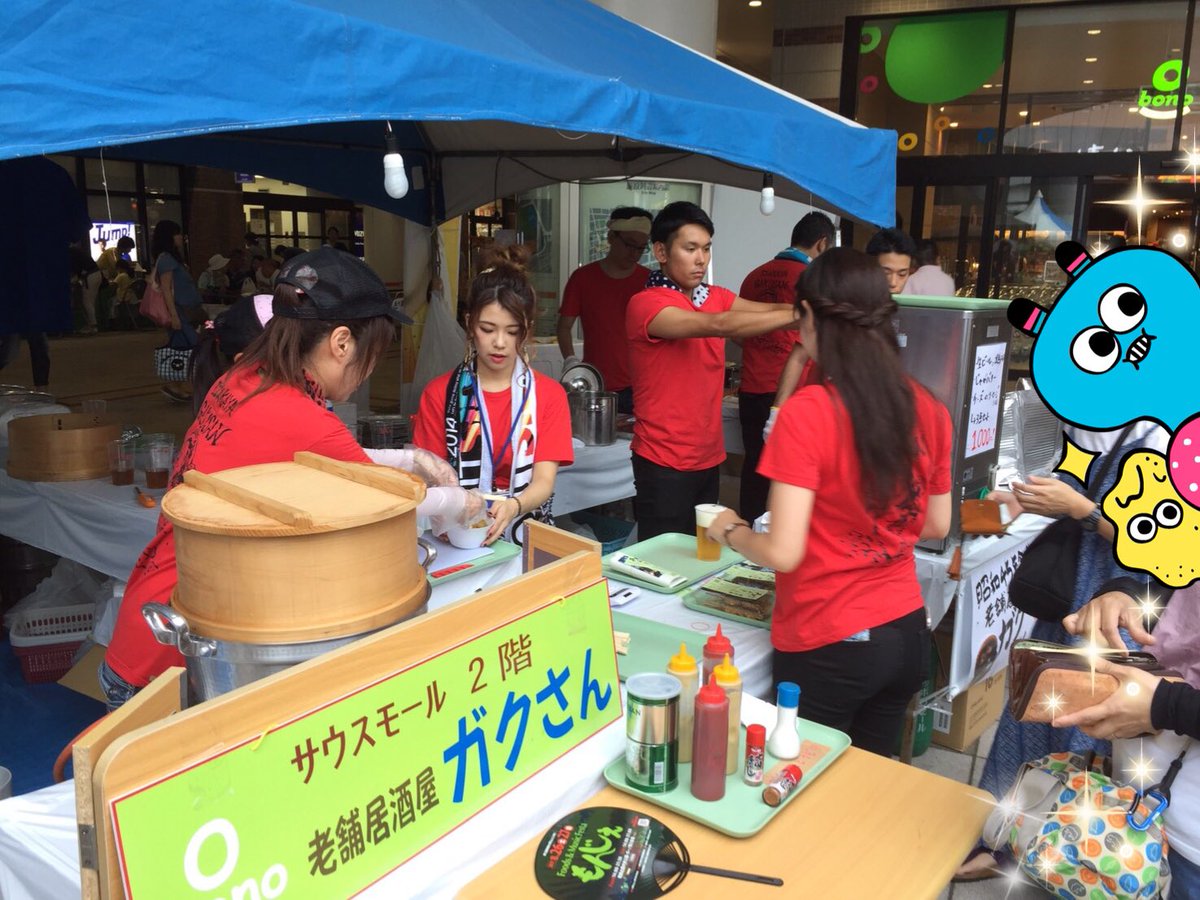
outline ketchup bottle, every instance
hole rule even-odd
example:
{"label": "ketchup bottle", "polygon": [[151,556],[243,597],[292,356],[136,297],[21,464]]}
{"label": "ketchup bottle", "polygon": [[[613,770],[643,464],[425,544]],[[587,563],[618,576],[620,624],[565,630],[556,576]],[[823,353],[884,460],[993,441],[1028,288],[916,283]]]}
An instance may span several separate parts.
{"label": "ketchup bottle", "polygon": [[729,703],[724,691],[711,680],[697,691],[695,702],[691,786],[692,795],[701,801],[719,801],[725,794],[726,777],[727,739]]}
{"label": "ketchup bottle", "polygon": [[721,625],[717,624],[715,635],[709,636],[702,649],[702,661],[701,684],[707,684],[713,669],[724,661],[727,655],[729,662],[733,662],[735,652],[732,643],[722,632]]}

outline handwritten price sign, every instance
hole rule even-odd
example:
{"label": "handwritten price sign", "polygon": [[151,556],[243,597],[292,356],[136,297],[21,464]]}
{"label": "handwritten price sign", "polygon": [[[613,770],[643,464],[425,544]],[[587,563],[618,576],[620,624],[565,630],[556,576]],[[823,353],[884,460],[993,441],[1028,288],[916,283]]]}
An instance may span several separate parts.
{"label": "handwritten price sign", "polygon": [[1004,373],[1007,345],[1002,343],[977,346],[972,381],[965,454],[967,458],[990,450],[996,445],[998,420],[1004,383]]}

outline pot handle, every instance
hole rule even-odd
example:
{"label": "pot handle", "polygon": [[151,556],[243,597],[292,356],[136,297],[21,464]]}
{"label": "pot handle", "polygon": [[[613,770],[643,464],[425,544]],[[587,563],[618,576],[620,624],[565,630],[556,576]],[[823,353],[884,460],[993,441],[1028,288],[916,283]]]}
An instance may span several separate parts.
{"label": "pot handle", "polygon": [[202,657],[211,655],[216,649],[216,641],[192,636],[187,621],[177,612],[167,605],[159,603],[147,603],[142,608],[143,616],[158,642],[165,645],[176,647],[183,656]]}
{"label": "pot handle", "polygon": [[428,573],[433,562],[436,561],[438,551],[436,547],[429,542],[421,538],[417,538],[417,544],[427,552],[425,558],[421,563],[422,568]]}

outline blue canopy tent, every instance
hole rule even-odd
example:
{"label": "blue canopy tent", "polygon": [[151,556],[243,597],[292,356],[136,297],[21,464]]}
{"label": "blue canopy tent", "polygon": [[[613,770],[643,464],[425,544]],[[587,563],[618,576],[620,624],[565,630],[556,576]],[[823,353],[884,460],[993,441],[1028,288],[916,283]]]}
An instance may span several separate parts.
{"label": "blue canopy tent", "polygon": [[[0,42],[0,159],[61,152],[100,152],[152,161],[206,165],[279,177],[428,223],[452,217],[492,199],[556,181],[612,177],[690,178],[758,190],[765,172],[773,175],[776,193],[872,223],[894,222],[895,133],[859,126],[617,17],[585,0],[403,0],[212,0],[195,4],[157,0],[100,7],[79,0],[11,0]],[[381,160],[386,119],[398,134],[413,191],[399,202],[383,193]]]}

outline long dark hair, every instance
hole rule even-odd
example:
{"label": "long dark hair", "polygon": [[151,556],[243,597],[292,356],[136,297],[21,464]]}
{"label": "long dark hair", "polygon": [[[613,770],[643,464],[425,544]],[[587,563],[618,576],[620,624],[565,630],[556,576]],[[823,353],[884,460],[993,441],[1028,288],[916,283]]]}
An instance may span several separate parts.
{"label": "long dark hair", "polygon": [[497,303],[506,311],[515,318],[519,326],[519,340],[522,345],[532,330],[536,303],[535,294],[524,265],[529,252],[523,245],[512,245],[508,247],[492,248],[485,263],[485,267],[471,283],[466,303],[466,324],[469,333],[481,311],[490,304]]}
{"label": "long dark hair", "polygon": [[[189,376],[193,391],[193,410],[197,414],[208,392],[219,377],[228,370],[264,330],[254,297],[242,297],[212,320],[205,322],[199,333],[199,340],[192,353],[189,364]],[[270,313],[270,298],[265,296],[266,313]]]}
{"label": "long dark hair", "polygon": [[[368,376],[381,356],[395,339],[395,325],[387,315],[341,321],[336,320],[304,319],[275,314],[262,332],[246,349],[242,357],[232,368],[249,368],[260,371],[263,377],[262,384],[250,396],[260,393],[275,384],[285,384],[303,391],[305,387],[304,364],[319,343],[340,326],[346,326],[355,340],[356,352],[349,368],[361,382]],[[275,288],[273,303],[277,311],[281,306],[312,307],[312,301],[288,284],[278,284]]]}
{"label": "long dark hair", "polygon": [[902,366],[893,318],[898,307],[890,294],[884,271],[872,257],[851,248],[831,248],[817,257],[801,276],[797,285],[797,307],[806,300],[814,315],[820,376],[835,390],[849,418],[860,467],[861,486],[868,509],[877,515],[912,491],[912,471],[917,452],[915,432],[915,405],[912,382]]}
{"label": "long dark hair", "polygon": [[156,224],[152,234],[151,245],[151,254],[152,260],[156,260],[163,253],[169,253],[182,265],[184,261],[179,250],[175,245],[174,240],[175,236],[182,233],[182,229],[179,224],[171,220],[163,219]]}

